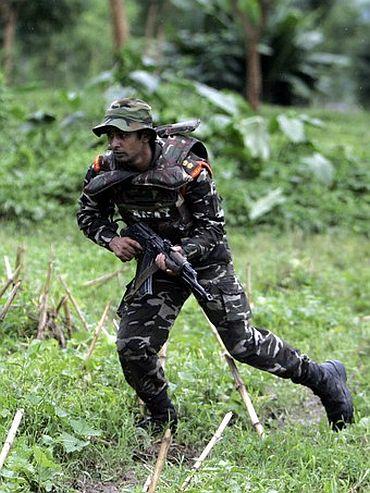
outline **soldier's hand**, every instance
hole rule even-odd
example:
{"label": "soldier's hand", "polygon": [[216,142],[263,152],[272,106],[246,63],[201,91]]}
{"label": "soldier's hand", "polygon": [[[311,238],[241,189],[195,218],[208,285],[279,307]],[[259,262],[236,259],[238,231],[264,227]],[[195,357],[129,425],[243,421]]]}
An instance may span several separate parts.
{"label": "soldier's hand", "polygon": [[115,255],[123,261],[129,261],[142,251],[142,247],[138,242],[133,239],[129,237],[119,237],[117,236],[112,239],[109,244],[109,248],[115,253]]}
{"label": "soldier's hand", "polygon": [[[170,269],[166,263],[166,259],[165,254],[162,253],[158,254],[155,260],[155,262],[160,269],[171,275],[177,275],[175,274],[177,273]],[[181,246],[173,246],[172,249],[173,251],[183,255],[183,250]]]}

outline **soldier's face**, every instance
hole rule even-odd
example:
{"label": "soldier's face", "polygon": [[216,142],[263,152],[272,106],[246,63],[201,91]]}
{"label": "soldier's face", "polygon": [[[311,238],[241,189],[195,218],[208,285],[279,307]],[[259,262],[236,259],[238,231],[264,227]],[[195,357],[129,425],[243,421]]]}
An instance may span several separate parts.
{"label": "soldier's face", "polygon": [[107,131],[108,143],[113,152],[116,161],[122,164],[134,165],[143,153],[144,147],[147,143],[144,135],[139,137],[138,132],[125,132],[113,127]]}

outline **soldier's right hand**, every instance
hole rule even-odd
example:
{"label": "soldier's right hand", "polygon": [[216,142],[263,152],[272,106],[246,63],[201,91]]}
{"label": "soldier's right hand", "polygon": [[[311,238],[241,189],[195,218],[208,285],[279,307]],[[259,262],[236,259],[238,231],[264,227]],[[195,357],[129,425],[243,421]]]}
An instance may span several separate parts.
{"label": "soldier's right hand", "polygon": [[109,248],[113,251],[115,255],[123,261],[129,261],[142,251],[142,247],[138,242],[133,239],[129,237],[121,237],[117,236],[112,239],[109,244]]}

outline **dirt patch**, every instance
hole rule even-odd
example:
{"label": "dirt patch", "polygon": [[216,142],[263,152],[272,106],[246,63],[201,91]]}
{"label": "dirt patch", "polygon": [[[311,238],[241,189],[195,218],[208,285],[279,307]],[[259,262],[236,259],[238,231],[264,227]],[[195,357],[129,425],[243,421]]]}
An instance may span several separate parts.
{"label": "dirt patch", "polygon": [[[169,463],[176,464],[193,464],[193,459],[199,455],[199,452],[196,448],[186,445],[173,442],[172,443],[168,453],[167,459]],[[160,449],[161,441],[159,440],[144,449],[139,449],[135,450],[133,455],[134,459],[143,462],[148,462],[156,460]]]}
{"label": "dirt patch", "polygon": [[269,425],[273,426],[283,427],[289,424],[296,423],[301,424],[306,426],[319,424],[320,421],[325,418],[325,411],[319,398],[312,393],[308,388],[301,386],[295,397],[289,402],[283,406],[277,402],[275,406],[271,402],[265,412],[265,417],[263,420],[267,429]]}
{"label": "dirt patch", "polygon": [[138,483],[135,475],[133,471],[128,471],[123,478],[119,478],[119,480],[114,483],[110,481],[106,482],[96,480],[86,477],[82,477],[75,480],[71,485],[77,492],[84,493],[120,493],[123,487],[133,486]]}
{"label": "dirt patch", "polygon": [[292,421],[297,422],[304,425],[317,424],[323,419],[325,415],[325,411],[323,407],[319,398],[313,394],[310,390],[306,388],[302,388],[302,393],[304,393],[304,397],[301,402],[301,406],[293,408],[289,414]]}

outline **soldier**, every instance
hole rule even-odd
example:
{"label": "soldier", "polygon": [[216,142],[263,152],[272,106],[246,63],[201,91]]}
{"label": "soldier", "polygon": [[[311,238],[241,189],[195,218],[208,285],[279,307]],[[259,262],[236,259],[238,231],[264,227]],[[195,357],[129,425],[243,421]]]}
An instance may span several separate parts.
{"label": "soldier", "polygon": [[[79,228],[94,242],[111,251],[124,262],[142,258],[142,248],[138,242],[125,235],[125,230],[118,232],[118,223],[112,218],[117,211],[127,226],[140,222],[146,223],[159,235],[170,240],[177,251],[186,256],[198,273],[198,281],[214,296],[212,301],[198,300],[210,320],[216,327],[230,354],[238,361],[308,387],[321,399],[331,427],[337,431],[353,420],[353,408],[351,395],[346,385],[346,373],[343,364],[335,360],[317,364],[266,329],[253,327],[248,301],[236,276],[224,229],[224,215],[212,176],[205,146],[193,137],[170,130],[159,136],[153,126],[150,105],[138,99],[123,99],[112,102],[107,110],[103,122],[92,129],[97,136],[107,134],[109,151],[97,157],[87,172],[77,214]],[[153,275],[152,294],[141,295],[132,281],[128,286],[118,311],[121,320],[117,336],[117,349],[124,376],[147,406],[150,415],[141,422],[139,426],[160,428],[169,423],[175,428],[177,421],[176,412],[167,392],[167,384],[157,354],[167,339],[171,327],[190,292],[166,264],[165,257],[161,254],[156,257],[157,270]]]}

